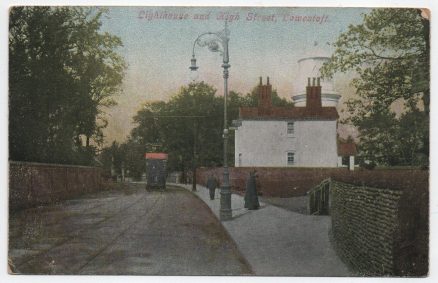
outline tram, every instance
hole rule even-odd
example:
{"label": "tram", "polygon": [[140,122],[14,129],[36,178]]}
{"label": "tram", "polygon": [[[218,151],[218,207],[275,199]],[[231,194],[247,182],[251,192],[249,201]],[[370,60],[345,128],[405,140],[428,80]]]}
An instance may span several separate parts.
{"label": "tram", "polygon": [[167,167],[168,154],[164,153],[145,153],[146,167],[146,189],[150,190],[151,189],[166,189]]}

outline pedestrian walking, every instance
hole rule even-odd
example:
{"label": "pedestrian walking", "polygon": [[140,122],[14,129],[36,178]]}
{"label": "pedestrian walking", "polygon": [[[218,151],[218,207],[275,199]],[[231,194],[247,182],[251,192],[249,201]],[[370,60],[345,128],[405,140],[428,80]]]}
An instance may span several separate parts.
{"label": "pedestrian walking", "polygon": [[216,179],[213,175],[214,174],[210,174],[207,181],[207,188],[209,189],[210,199],[213,200],[214,200],[215,194],[215,190],[218,185],[218,183]]}
{"label": "pedestrian walking", "polygon": [[255,170],[251,172],[248,180],[247,179],[246,187],[245,196],[244,198],[245,202],[244,207],[249,209],[250,210],[254,210],[259,208],[260,206],[257,193],[256,182],[256,172]]}

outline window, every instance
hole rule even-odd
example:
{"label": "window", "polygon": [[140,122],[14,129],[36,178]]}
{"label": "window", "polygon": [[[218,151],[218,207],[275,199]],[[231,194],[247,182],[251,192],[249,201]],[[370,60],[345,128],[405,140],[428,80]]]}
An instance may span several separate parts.
{"label": "window", "polygon": [[349,166],[349,156],[343,156],[342,159],[342,165],[345,166]]}
{"label": "window", "polygon": [[294,134],[294,122],[288,122],[287,125],[287,134],[290,135]]}
{"label": "window", "polygon": [[290,165],[294,165],[295,163],[295,153],[293,152],[288,152],[287,155],[287,164]]}

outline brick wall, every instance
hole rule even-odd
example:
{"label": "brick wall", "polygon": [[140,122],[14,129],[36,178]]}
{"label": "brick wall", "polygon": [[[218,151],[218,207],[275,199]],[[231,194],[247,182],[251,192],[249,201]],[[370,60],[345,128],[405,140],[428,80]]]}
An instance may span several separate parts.
{"label": "brick wall", "polygon": [[[257,167],[257,188],[258,192],[266,196],[290,197],[295,196],[303,196],[311,188],[317,185],[323,180],[329,177],[334,172],[339,170],[348,171],[344,168],[337,169],[311,168],[286,168],[264,167]],[[254,169],[250,167],[229,167],[230,177],[230,183],[234,192],[244,192],[246,181],[249,177],[249,172]],[[220,182],[222,182],[223,176],[223,168],[199,168],[197,171],[197,183],[205,185],[210,173],[217,177]]]}
{"label": "brick wall", "polygon": [[[257,175],[258,191],[266,196],[287,197],[301,196],[305,195],[308,190],[318,185],[325,179],[329,178],[339,181],[353,184],[366,185],[372,187],[384,188],[402,190],[414,188],[420,188],[427,191],[429,174],[427,170],[402,169],[398,170],[360,170],[350,171],[346,168],[292,168],[270,167],[256,167]],[[229,167],[230,183],[233,191],[242,192],[245,190],[245,185],[252,167]],[[205,185],[208,177],[210,173],[217,177],[221,182],[223,178],[223,168],[220,167],[216,168],[197,168],[197,183]]]}
{"label": "brick wall", "polygon": [[[349,264],[353,269],[361,274],[374,276],[385,275],[412,276],[422,276],[427,274],[428,266],[428,217],[417,213],[422,210],[422,206],[428,207],[428,202],[420,195],[416,195],[417,201],[412,198],[413,194],[404,190],[375,188],[332,181],[330,187],[330,195],[331,203],[330,212],[332,220],[332,234],[336,250],[343,260]],[[411,189],[418,193],[420,190],[413,188]]]}
{"label": "brick wall", "polygon": [[95,167],[75,166],[48,164],[21,162],[15,162],[11,161],[9,164],[9,206],[11,210],[32,207],[37,205],[53,203],[76,196],[81,194],[98,190],[102,188],[101,169]]}

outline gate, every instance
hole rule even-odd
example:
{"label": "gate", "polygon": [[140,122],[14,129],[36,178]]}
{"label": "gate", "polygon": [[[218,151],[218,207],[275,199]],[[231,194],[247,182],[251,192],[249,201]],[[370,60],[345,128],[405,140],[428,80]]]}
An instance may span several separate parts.
{"label": "gate", "polygon": [[309,214],[314,215],[329,215],[330,206],[329,203],[330,186],[331,180],[330,178],[323,181],[318,185],[307,192],[309,199],[308,208]]}

